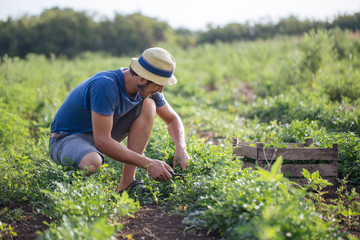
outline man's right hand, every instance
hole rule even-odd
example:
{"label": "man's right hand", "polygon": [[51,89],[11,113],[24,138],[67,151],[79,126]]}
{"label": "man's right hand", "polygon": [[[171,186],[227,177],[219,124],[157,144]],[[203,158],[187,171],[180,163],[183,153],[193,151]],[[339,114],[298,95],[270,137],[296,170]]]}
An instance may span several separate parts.
{"label": "man's right hand", "polygon": [[161,161],[157,160],[152,160],[150,164],[146,167],[146,169],[150,176],[157,181],[166,181],[170,180],[172,176],[169,172],[173,172],[172,168],[167,164]]}

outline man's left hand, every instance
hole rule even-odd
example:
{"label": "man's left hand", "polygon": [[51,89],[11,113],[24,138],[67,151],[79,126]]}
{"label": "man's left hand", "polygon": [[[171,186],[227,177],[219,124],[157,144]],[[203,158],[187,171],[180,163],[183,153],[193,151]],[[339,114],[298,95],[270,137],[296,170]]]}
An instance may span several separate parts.
{"label": "man's left hand", "polygon": [[176,164],[179,164],[181,166],[182,170],[186,170],[187,169],[188,161],[190,158],[186,150],[180,151],[177,150],[174,157],[173,163],[173,167],[175,167]]}

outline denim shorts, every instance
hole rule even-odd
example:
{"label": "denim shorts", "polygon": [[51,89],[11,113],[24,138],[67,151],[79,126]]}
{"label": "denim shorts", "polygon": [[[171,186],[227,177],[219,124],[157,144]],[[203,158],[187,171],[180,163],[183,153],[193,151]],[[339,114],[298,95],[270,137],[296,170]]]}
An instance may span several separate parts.
{"label": "denim shorts", "polygon": [[[85,155],[92,152],[96,152],[100,154],[104,161],[104,157],[102,153],[95,147],[93,134],[92,132],[86,133],[80,133],[70,134],[66,132],[61,131],[58,136],[49,140],[49,152],[50,156],[55,162],[60,163],[67,165],[71,165],[77,167],[82,159]],[[133,122],[140,114],[142,107],[143,100],[140,103],[119,119],[115,120],[111,134],[112,138],[120,142],[126,138],[128,134],[130,128]]]}

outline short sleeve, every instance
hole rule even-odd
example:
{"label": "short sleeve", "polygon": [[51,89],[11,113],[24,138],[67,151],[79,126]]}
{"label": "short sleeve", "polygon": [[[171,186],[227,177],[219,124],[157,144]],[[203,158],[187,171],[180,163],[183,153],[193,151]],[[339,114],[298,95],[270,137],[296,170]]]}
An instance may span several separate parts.
{"label": "short sleeve", "polygon": [[166,100],[163,94],[158,92],[151,96],[151,97],[155,102],[157,108],[164,106],[166,104]]}
{"label": "short sleeve", "polygon": [[93,81],[90,87],[90,96],[91,110],[97,113],[105,115],[113,115],[115,110],[115,107],[118,101],[117,90],[118,89],[115,83],[112,81],[108,79],[102,78],[100,78]]}

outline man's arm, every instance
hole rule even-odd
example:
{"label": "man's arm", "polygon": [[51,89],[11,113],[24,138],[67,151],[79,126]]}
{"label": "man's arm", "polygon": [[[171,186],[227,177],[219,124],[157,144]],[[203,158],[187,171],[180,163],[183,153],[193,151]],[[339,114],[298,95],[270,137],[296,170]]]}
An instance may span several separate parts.
{"label": "man's arm", "polygon": [[157,108],[157,113],[164,121],[167,125],[168,131],[174,142],[176,147],[176,152],[175,154],[173,163],[173,167],[175,167],[176,163],[178,162],[182,169],[184,170],[186,169],[188,164],[187,160],[190,159],[186,149],[185,138],[184,127],[180,117],[179,116],[167,102],[165,105],[159,108]]}
{"label": "man's arm", "polygon": [[144,169],[149,173],[151,177],[158,181],[170,180],[171,176],[168,172],[173,170],[165,163],[158,160],[154,160],[146,157],[142,155],[130,150],[115,140],[111,136],[111,132],[113,124],[113,116],[109,116],[100,114],[92,111],[92,122],[95,147],[100,151],[111,158],[118,161],[140,167]]}

